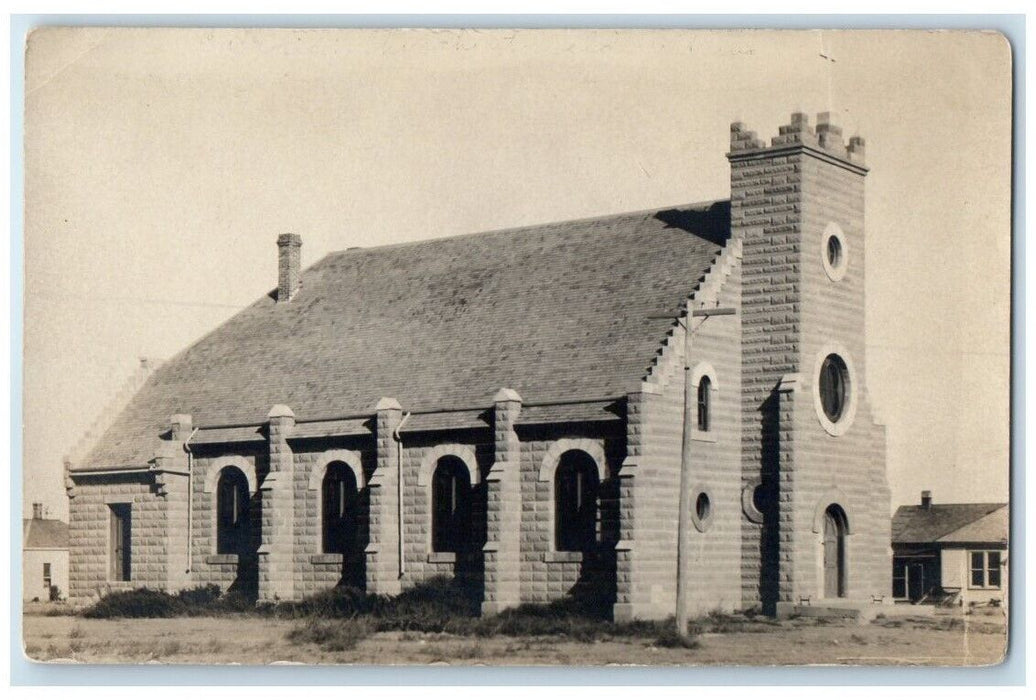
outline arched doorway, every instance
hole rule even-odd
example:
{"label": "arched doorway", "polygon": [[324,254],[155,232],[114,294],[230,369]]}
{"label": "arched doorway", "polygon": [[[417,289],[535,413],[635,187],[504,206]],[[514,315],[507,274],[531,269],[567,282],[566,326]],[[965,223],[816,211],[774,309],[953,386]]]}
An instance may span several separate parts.
{"label": "arched doorway", "polygon": [[831,598],[846,597],[847,593],[846,538],[848,527],[846,515],[840,506],[832,504],[825,510],[823,526],[823,558],[824,598]]}

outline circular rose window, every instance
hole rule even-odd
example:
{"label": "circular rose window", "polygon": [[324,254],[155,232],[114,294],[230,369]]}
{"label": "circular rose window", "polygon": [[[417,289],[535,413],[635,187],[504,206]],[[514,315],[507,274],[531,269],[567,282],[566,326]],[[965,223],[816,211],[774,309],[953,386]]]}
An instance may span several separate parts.
{"label": "circular rose window", "polygon": [[831,344],[823,349],[817,358],[814,373],[814,402],[818,419],[827,432],[832,435],[841,435],[848,429],[854,419],[856,407],[856,391],[854,391],[852,363],[845,348],[838,344]]}

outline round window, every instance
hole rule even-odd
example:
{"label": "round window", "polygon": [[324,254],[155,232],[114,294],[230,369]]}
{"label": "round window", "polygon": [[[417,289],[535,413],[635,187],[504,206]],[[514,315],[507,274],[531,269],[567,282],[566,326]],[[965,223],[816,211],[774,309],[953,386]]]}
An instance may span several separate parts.
{"label": "round window", "polygon": [[836,268],[840,266],[842,255],[842,246],[839,238],[835,236],[828,237],[827,250],[828,263],[832,268]]}
{"label": "round window", "polygon": [[707,494],[703,492],[696,497],[695,510],[698,519],[703,521],[707,519],[711,512],[711,503]]}
{"label": "round window", "polygon": [[813,372],[812,390],[815,413],[821,425],[827,433],[833,436],[840,436],[846,433],[854,422],[859,394],[852,356],[848,349],[842,343],[830,342],[820,348],[815,357]]}
{"label": "round window", "polygon": [[706,532],[711,525],[712,517],[712,505],[710,497],[703,487],[702,484],[692,490],[693,503],[690,514],[692,523],[699,532]]}
{"label": "round window", "polygon": [[848,391],[848,370],[844,361],[838,354],[828,354],[822,363],[819,380],[821,404],[825,415],[833,423],[838,422],[844,413]]}
{"label": "round window", "polygon": [[750,522],[759,524],[763,522],[764,518],[764,513],[767,506],[767,495],[763,487],[759,478],[754,478],[744,484],[741,494],[741,503],[743,513]]}
{"label": "round window", "polygon": [[832,281],[840,281],[846,273],[848,252],[844,235],[838,224],[832,222],[825,228],[822,240],[821,256],[825,272]]}

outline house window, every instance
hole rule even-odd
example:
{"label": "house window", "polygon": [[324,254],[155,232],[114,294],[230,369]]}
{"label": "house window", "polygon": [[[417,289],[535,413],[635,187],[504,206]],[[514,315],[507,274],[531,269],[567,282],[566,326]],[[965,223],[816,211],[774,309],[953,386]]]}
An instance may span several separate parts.
{"label": "house window", "polygon": [[970,588],[978,588],[999,589],[1001,585],[1001,552],[995,551],[974,551],[970,553]]}
{"label": "house window", "polygon": [[110,550],[109,554],[110,562],[109,576],[111,581],[131,581],[131,505],[127,503],[109,504],[110,520],[110,529],[109,540]]}
{"label": "house window", "polygon": [[432,548],[434,552],[458,552],[464,550],[471,528],[471,485],[467,467],[461,459],[447,455],[439,460],[432,478]]}
{"label": "house window", "polygon": [[244,554],[248,549],[250,537],[249,508],[249,492],[247,479],[242,471],[234,467],[226,467],[221,471],[217,487],[217,554]]}
{"label": "house window", "polygon": [[710,412],[711,406],[710,402],[711,396],[711,380],[707,375],[700,378],[697,391],[697,427],[700,432],[708,432],[710,429],[710,424],[711,416]]}
{"label": "house window", "polygon": [[907,598],[907,582],[906,563],[899,559],[894,559],[893,563],[892,578],[892,594],[894,598],[903,599]]}
{"label": "house window", "polygon": [[45,589],[49,590],[52,584],[51,563],[45,562],[43,565],[43,584]]}
{"label": "house window", "polygon": [[833,423],[837,422],[842,416],[846,405],[848,378],[848,369],[843,359],[836,354],[829,354],[824,360],[820,370],[819,385],[821,404],[824,414]]}
{"label": "house window", "polygon": [[597,500],[599,485],[597,465],[587,453],[573,450],[563,454],[555,473],[555,543],[557,551],[583,551],[592,549],[596,542]]}
{"label": "house window", "polygon": [[345,463],[337,461],[328,464],[322,486],[322,541],[324,553],[346,554],[352,551],[356,543],[358,512],[357,506],[358,498],[356,479],[352,469]]}

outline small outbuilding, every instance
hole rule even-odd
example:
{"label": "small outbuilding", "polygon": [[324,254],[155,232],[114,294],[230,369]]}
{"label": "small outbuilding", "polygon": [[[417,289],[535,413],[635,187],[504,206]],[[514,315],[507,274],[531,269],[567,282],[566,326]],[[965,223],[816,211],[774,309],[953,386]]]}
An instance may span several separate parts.
{"label": "small outbuilding", "polygon": [[892,523],[893,567],[893,595],[896,599],[917,602],[953,601],[965,604],[988,602],[1002,603],[1007,595],[1009,510],[1007,503],[975,503],[933,504],[930,491],[922,491],[920,505],[902,506],[897,509]]}
{"label": "small outbuilding", "polygon": [[33,503],[33,518],[23,520],[23,601],[44,601],[66,598],[69,588],[68,525],[62,521],[45,517],[44,509],[42,503]]}

